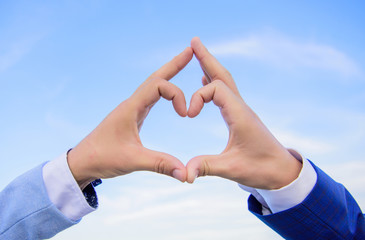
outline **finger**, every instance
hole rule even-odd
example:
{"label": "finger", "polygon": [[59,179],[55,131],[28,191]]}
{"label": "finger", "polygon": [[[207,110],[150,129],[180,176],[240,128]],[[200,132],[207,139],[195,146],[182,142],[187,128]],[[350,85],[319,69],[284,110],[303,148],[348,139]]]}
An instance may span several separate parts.
{"label": "finger", "polygon": [[141,154],[141,158],[139,160],[139,167],[138,165],[139,170],[145,170],[167,175],[172,177],[182,182],[186,182],[186,169],[183,163],[175,157],[166,153],[155,151],[145,148]]}
{"label": "finger", "polygon": [[218,80],[206,85],[198,90],[198,91],[194,93],[191,99],[189,109],[187,115],[192,118],[198,115],[201,111],[204,105],[204,103],[207,103],[213,100],[214,104],[220,108],[224,108],[226,104],[226,102],[231,101],[231,100],[233,93],[222,81]]}
{"label": "finger", "polygon": [[234,81],[231,75],[219,62],[213,55],[211,55],[204,45],[202,43],[198,37],[194,37],[191,41],[191,46],[195,55],[199,62],[204,72],[208,77],[211,81],[217,80],[217,79],[221,80],[227,84],[227,85],[235,94],[239,94],[238,90]]}
{"label": "finger", "polygon": [[203,156],[199,156],[195,157],[188,162],[186,166],[187,176],[187,177],[186,181],[189,183],[193,183],[197,177],[206,176],[208,175],[213,176],[219,176],[222,166],[222,162],[219,155],[201,155]]}
{"label": "finger", "polygon": [[135,101],[138,104],[142,105],[143,109],[150,108],[162,97],[168,100],[172,100],[173,105],[175,110],[180,116],[185,117],[187,114],[186,102],[184,94],[177,86],[163,79],[157,78],[149,81],[141,88],[137,90],[134,97]]}
{"label": "finger", "polygon": [[207,83],[211,83],[213,81],[211,79],[205,71],[203,71],[204,73],[205,79]]}
{"label": "finger", "polygon": [[189,63],[193,56],[193,52],[191,48],[192,47],[188,47],[182,52],[176,56],[169,62],[164,65],[150,76],[149,79],[154,78],[160,78],[164,79],[169,80],[173,77],[179,72]]}
{"label": "finger", "polygon": [[202,78],[202,82],[203,86],[207,85],[209,83],[206,76],[203,76]]}
{"label": "finger", "polygon": [[180,88],[179,88],[175,85],[169,82],[163,80],[159,83],[158,87],[159,95],[168,100],[172,100],[172,103],[176,112],[181,116],[184,117],[187,115],[187,111],[186,102],[184,94]]}

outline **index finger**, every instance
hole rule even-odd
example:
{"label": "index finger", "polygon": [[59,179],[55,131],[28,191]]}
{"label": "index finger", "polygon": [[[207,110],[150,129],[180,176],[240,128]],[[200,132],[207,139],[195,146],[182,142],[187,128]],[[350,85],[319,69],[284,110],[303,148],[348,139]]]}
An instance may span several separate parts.
{"label": "index finger", "polygon": [[[191,100],[188,112],[188,116],[192,118],[197,116],[203,108],[205,103],[207,103],[213,100],[214,104],[220,108],[221,110],[227,108],[232,109],[233,104],[235,106],[233,98],[238,98],[227,85],[222,81],[218,80],[204,86],[194,93]],[[226,119],[224,120],[227,121],[226,116],[222,116]]]}
{"label": "index finger", "polygon": [[166,80],[170,80],[173,77],[179,72],[189,63],[193,56],[193,51],[191,47],[187,47],[183,52],[176,56],[169,62],[164,65],[150,76],[149,79],[154,78],[161,78]]}
{"label": "index finger", "polygon": [[234,81],[231,75],[227,69],[223,67],[220,63],[206,48],[202,43],[198,37],[194,37],[191,41],[191,46],[195,55],[199,62],[205,74],[208,81],[209,83],[209,80],[213,81],[218,79],[224,82],[235,94],[239,94],[238,90]]}
{"label": "index finger", "polygon": [[172,83],[165,80],[161,78],[155,78],[148,82],[144,83],[142,87],[141,87],[131,96],[137,101],[135,101],[138,105],[137,109],[141,109],[141,106],[143,111],[148,108],[150,108],[162,97],[167,100],[171,100],[175,110],[180,116],[185,117],[187,113],[185,97],[181,89]]}

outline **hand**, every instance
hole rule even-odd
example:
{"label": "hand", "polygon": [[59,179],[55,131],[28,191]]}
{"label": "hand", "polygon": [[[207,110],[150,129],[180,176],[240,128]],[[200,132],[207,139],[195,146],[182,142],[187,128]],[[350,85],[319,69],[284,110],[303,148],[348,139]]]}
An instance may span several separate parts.
{"label": "hand", "polygon": [[277,189],[287,185],[297,178],[301,169],[301,163],[297,160],[281,145],[244,101],[241,96],[230,73],[211,55],[198,38],[193,38],[191,44],[194,53],[200,63],[205,75],[202,80],[204,86],[195,93],[192,97],[188,112],[188,116],[192,118],[197,116],[203,108],[204,104],[213,100],[214,104],[218,106],[225,121],[229,129],[229,138],[227,146],[221,154],[217,155],[209,155],[199,156],[192,159],[187,163],[188,182],[193,183],[196,177],[208,175],[218,176],[235,181],[246,186],[263,189]]}
{"label": "hand", "polygon": [[187,65],[192,58],[193,54],[192,49],[189,47],[180,54],[149,77],[135,92],[131,97],[123,102],[116,108],[84,139],[74,148],[68,153],[68,163],[74,177],[82,189],[95,179],[102,178],[110,178],[142,170],[153,171],[171,176],[183,182],[186,180],[186,168],[178,159],[168,154],[151,150],[144,147],[141,142],[139,135],[140,130],[144,120],[155,103],[162,97],[172,102],[176,112],[183,117],[187,116],[186,102],[183,92],[177,87],[168,81]]}

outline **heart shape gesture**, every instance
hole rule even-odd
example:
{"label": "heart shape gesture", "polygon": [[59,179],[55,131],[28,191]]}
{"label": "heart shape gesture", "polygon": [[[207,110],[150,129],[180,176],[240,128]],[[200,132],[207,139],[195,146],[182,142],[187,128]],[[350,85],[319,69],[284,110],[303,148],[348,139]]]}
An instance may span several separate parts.
{"label": "heart shape gesture", "polygon": [[[265,189],[275,189],[286,185],[294,180],[300,171],[301,165],[273,136],[253,111],[249,108],[240,95],[236,85],[230,73],[211,55],[198,38],[193,38],[190,46],[172,60],[150,76],[134,93],[131,97],[124,101],[115,109],[84,139],[73,149],[69,152],[68,161],[70,168],[76,180],[82,189],[93,180],[100,178],[109,178],[130,173],[134,171],[146,170],[169,175],[183,182],[193,183],[196,177],[208,175],[218,176],[235,181],[246,186]],[[212,101],[220,108],[223,117],[229,129],[229,138],[227,146],[221,154],[197,156],[189,161],[186,167],[176,158],[168,154],[147,149],[142,145],[139,135],[139,131],[151,108],[161,97],[172,101],[175,111],[182,117],[188,116],[192,118],[199,114],[205,103]],[[190,104],[189,110],[187,111],[185,98],[183,93],[179,88],[168,81],[189,63],[194,54],[199,61],[204,73],[202,81],[204,86],[193,95]]]}

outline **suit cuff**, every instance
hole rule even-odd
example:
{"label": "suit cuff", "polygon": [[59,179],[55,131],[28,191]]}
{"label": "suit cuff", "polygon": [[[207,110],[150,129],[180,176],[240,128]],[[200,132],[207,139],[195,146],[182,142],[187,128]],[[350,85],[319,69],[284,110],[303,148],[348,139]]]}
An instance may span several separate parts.
{"label": "suit cuff", "polygon": [[308,160],[303,158],[300,154],[292,150],[289,150],[292,155],[299,161],[302,161],[302,169],[297,179],[288,185],[276,190],[271,190],[257,189],[257,192],[264,198],[272,213],[277,213],[291,208],[299,204],[307,197],[314,187],[317,180],[317,175],[314,169],[311,165]]}
{"label": "suit cuff", "polygon": [[[84,216],[97,209],[92,207],[91,207],[85,198],[83,193],[74,178],[69,168],[67,161],[67,153],[64,153],[59,157],[52,161],[47,163],[43,168],[43,178],[46,188],[49,197],[51,201],[63,214],[71,220],[76,221],[80,219]],[[90,190],[93,191],[94,189]]]}
{"label": "suit cuff", "polygon": [[317,179],[317,174],[312,166],[309,161],[301,156],[300,154],[293,150],[289,149],[289,151],[297,160],[303,162],[302,169],[297,179],[288,185],[276,190],[272,190],[256,189],[241,185],[239,185],[241,188],[249,192],[260,202],[263,207],[262,211],[265,216],[271,213],[277,213],[282,211],[287,210],[303,202],[305,198],[309,195],[316,183]]}

